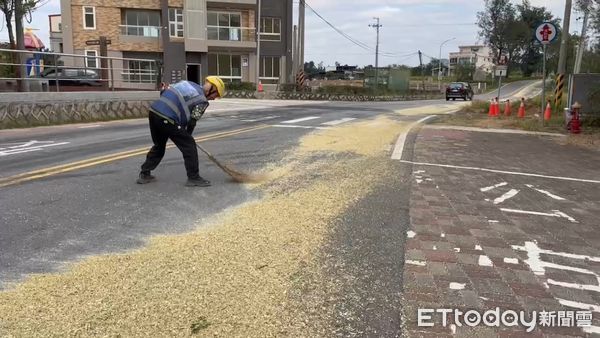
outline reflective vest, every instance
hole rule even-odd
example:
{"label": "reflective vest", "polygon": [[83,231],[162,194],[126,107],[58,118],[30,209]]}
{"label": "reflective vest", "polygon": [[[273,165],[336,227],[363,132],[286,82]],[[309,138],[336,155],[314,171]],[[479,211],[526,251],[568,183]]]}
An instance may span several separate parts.
{"label": "reflective vest", "polygon": [[152,104],[150,110],[160,116],[166,119],[173,124],[185,127],[191,119],[191,113],[196,105],[201,105],[208,106],[208,101],[205,96],[202,86],[189,81],[181,81],[169,87],[161,95],[161,97]]}

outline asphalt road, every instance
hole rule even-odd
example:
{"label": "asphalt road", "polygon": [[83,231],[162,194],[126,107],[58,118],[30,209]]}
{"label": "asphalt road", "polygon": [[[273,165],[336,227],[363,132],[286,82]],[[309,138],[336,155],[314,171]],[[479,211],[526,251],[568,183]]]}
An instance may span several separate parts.
{"label": "asphalt road", "polygon": [[[196,228],[201,221],[228,209],[259,198],[259,192],[233,182],[217,167],[200,154],[200,174],[214,184],[207,188],[189,188],[184,186],[186,178],[181,153],[171,145],[155,174],[159,180],[141,187],[135,183],[142,162],[151,142],[146,119],[136,120],[0,131],[0,290],[33,274],[61,271],[67,263],[98,254],[123,252],[142,246],[151,235],[183,233]],[[397,296],[401,289],[404,234],[408,225],[408,197],[410,193],[406,178],[410,173],[403,169],[389,179],[389,185],[377,189],[339,220],[324,250],[333,260],[327,263],[331,278],[340,282],[339,313],[354,313],[353,317],[337,317],[342,333],[363,332],[393,336],[399,334],[399,308]],[[225,102],[210,108],[196,128],[195,137],[216,157],[242,171],[258,170],[281,159],[305,135],[321,128],[332,128],[349,123],[369,120],[385,115],[399,121],[414,122],[429,114],[449,112],[459,108],[462,102],[431,101],[359,103],[353,102],[316,102],[298,103],[249,101],[247,105],[238,101]],[[510,86],[515,93],[531,83]],[[411,153],[410,136],[405,155]],[[374,228],[364,227],[370,221]]]}
{"label": "asphalt road", "polygon": [[[149,235],[182,232],[193,228],[197,221],[258,197],[244,186],[231,182],[225,174],[200,154],[200,174],[214,183],[210,188],[184,188],[186,178],[181,154],[175,147],[169,148],[163,161],[154,173],[158,178],[156,183],[144,186],[134,184],[151,141],[146,119],[114,122],[0,131],[0,174],[0,253],[0,283],[20,280],[28,274],[54,271],[67,262],[89,255],[120,251],[140,246]],[[197,127],[195,136],[200,139],[213,138],[200,142],[220,160],[241,170],[252,171],[278,160],[304,135],[319,128],[368,119],[399,110],[427,105],[446,104],[439,101],[390,103],[311,103],[306,105],[242,111],[221,111],[212,115],[209,110]],[[419,114],[400,117],[409,121],[420,119]]]}

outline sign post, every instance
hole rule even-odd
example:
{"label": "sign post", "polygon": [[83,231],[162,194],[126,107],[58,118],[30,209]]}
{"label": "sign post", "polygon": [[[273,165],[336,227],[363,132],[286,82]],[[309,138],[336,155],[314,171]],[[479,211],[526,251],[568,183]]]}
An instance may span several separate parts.
{"label": "sign post", "polygon": [[503,77],[507,76],[507,72],[508,66],[507,67],[508,60],[506,56],[507,55],[500,55],[495,70],[495,74],[498,78],[499,79],[498,92],[497,99],[499,103],[499,101],[501,96],[502,78]]}
{"label": "sign post", "polygon": [[111,40],[106,38],[105,36],[101,36],[96,40],[87,40],[85,45],[92,46],[99,46],[100,57],[100,74],[102,82],[102,86],[107,90],[109,82],[108,84],[109,77],[107,57],[108,47],[111,43]]}
{"label": "sign post", "polygon": [[546,71],[547,45],[551,43],[556,39],[557,35],[557,28],[553,23],[549,22],[544,22],[536,28],[535,35],[537,40],[542,44],[543,48],[543,85],[541,105],[541,115],[542,125],[544,122],[544,112],[545,104],[546,78],[547,76]]}

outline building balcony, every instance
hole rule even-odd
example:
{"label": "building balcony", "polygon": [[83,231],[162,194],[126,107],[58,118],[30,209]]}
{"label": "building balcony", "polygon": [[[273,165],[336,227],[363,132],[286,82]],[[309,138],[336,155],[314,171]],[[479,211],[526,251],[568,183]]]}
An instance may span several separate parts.
{"label": "building balcony", "polygon": [[256,28],[234,27],[229,27],[215,26],[207,25],[207,38],[208,46],[213,47],[227,47],[250,48],[256,48],[257,44],[256,39]]}
{"label": "building balcony", "polygon": [[136,50],[136,46],[143,45],[145,50],[159,51],[162,46],[161,35],[161,26],[149,26],[127,25],[120,25],[120,31],[119,42],[123,48],[123,50]]}

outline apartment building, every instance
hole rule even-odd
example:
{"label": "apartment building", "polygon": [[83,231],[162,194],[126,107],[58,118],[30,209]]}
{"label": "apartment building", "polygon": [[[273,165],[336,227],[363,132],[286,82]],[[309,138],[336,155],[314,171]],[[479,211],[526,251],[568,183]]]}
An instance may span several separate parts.
{"label": "apartment building", "polygon": [[[261,82],[274,85],[287,82],[292,66],[292,0],[261,0],[261,21],[257,22],[257,0],[61,0],[62,32],[63,52],[86,55],[85,66],[92,68],[98,67],[99,47],[86,44],[88,40],[97,40],[102,35],[112,42],[108,46],[108,56],[133,60],[123,60],[119,72],[113,74],[121,87],[139,87],[139,78],[144,77],[150,87],[156,79],[158,60],[162,63],[162,81],[173,82],[184,79],[200,82],[208,75],[217,75],[230,82],[255,82],[258,62]],[[257,27],[260,27],[260,60],[257,60]],[[135,86],[127,85],[136,82]]]}
{"label": "apartment building", "polygon": [[62,18],[60,14],[55,14],[53,15],[49,15],[49,22],[50,32],[49,36],[50,44],[50,51],[58,53],[63,53],[62,34],[62,24],[61,20]]}
{"label": "apartment building", "polygon": [[493,72],[494,66],[492,50],[489,47],[481,45],[471,45],[467,46],[459,46],[459,51],[449,53],[449,69],[450,75],[454,75],[457,65],[474,65],[476,72],[487,74]]}

